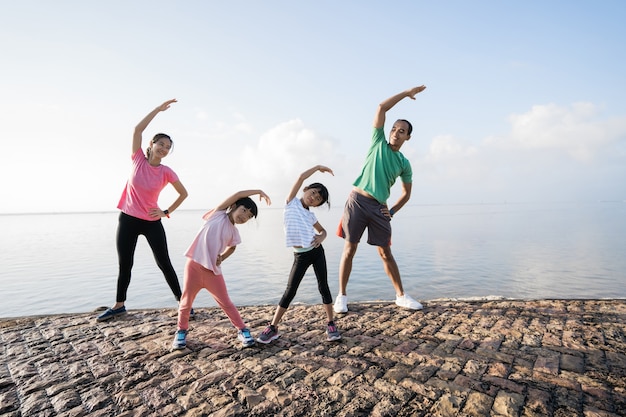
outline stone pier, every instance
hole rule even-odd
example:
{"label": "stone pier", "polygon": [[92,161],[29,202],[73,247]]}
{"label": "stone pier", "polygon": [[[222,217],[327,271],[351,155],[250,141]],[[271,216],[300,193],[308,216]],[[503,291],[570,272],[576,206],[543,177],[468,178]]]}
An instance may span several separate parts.
{"label": "stone pier", "polygon": [[[103,323],[96,322],[94,313],[0,319],[0,416],[355,416],[564,416],[607,417],[626,416],[626,300],[553,300],[425,301],[423,311],[402,310],[389,301],[349,304],[350,311],[335,320],[344,338],[339,342],[326,342],[323,307],[296,305],[289,309],[279,329],[283,336],[270,344],[242,349],[233,327],[219,308],[197,308],[196,318],[192,320],[186,350],[172,351],[170,347],[176,327],[176,311],[164,309],[129,311],[128,315]],[[273,315],[275,306],[255,306],[239,308],[256,337]]]}

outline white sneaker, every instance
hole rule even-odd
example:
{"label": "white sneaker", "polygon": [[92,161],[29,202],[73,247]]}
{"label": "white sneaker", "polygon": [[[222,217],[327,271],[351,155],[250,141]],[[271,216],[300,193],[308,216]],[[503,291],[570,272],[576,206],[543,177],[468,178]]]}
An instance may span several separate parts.
{"label": "white sneaker", "polygon": [[347,296],[345,295],[337,295],[337,297],[333,308],[335,313],[345,313],[348,311],[347,302]]}
{"label": "white sneaker", "polygon": [[405,294],[401,296],[396,296],[396,300],[395,302],[398,306],[414,310],[419,310],[423,309],[423,308],[422,304],[415,300],[410,296],[406,294]]}

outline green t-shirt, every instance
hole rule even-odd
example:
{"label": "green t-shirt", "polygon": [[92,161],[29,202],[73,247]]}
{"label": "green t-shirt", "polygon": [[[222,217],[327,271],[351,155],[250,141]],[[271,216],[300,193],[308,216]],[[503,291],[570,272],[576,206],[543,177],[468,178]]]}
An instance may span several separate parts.
{"label": "green t-shirt", "polygon": [[367,155],[361,174],[355,181],[353,185],[372,195],[376,200],[382,204],[386,204],[389,197],[391,188],[395,182],[396,178],[400,177],[403,183],[412,183],[412,169],[410,163],[400,151],[393,151],[387,143],[383,128],[374,128],[372,136],[372,142]]}

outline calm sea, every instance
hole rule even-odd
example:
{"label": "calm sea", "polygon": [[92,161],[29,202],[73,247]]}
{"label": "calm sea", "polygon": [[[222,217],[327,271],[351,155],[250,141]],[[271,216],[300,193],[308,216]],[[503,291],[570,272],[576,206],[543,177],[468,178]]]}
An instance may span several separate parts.
{"label": "calm sea", "polygon": [[[447,298],[459,299],[497,297],[524,299],[559,298],[626,298],[626,202],[580,203],[406,206],[393,220],[394,231],[392,249],[402,274],[405,291],[420,300]],[[114,303],[117,271],[115,240],[118,212],[95,213],[0,215],[1,245],[0,286],[1,290],[0,317],[8,317],[91,311]],[[283,243],[282,208],[261,208],[258,218],[238,227],[244,241],[222,267],[231,297],[237,305],[276,304],[284,291],[293,256]],[[129,309],[175,307],[176,303],[153,259],[145,239],[140,237],[127,304]],[[362,242],[355,258],[347,295],[351,301],[393,300],[394,291],[375,249]],[[169,219],[164,219],[171,257],[181,282],[185,259],[183,253],[202,224],[201,215],[205,212],[179,210]],[[343,207],[315,210],[320,222],[330,233],[325,243],[331,291],[336,295],[338,267],[343,241],[334,235]],[[303,281],[294,302],[313,304],[321,302],[312,268]],[[197,308],[216,305],[208,293],[203,290],[193,305]]]}

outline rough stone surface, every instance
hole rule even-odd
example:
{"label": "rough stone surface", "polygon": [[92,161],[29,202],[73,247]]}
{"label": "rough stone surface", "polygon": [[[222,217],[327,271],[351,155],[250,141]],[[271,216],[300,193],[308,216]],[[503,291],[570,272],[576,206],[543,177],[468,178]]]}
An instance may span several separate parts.
{"label": "rough stone surface", "polygon": [[[95,313],[0,319],[0,416],[367,416],[626,416],[626,300],[546,300],[446,301],[427,301],[423,311],[408,311],[384,302],[349,304],[350,311],[335,320],[344,338],[339,342],[325,342],[324,312],[320,306],[295,305],[289,309],[280,328],[282,336],[272,344],[242,348],[229,321],[219,308],[198,308],[190,329],[187,348],[176,352],[170,349],[176,324],[176,311],[167,309],[131,311],[125,316],[102,323],[95,322]],[[240,311],[256,337],[273,315],[275,306],[240,307]]]}

